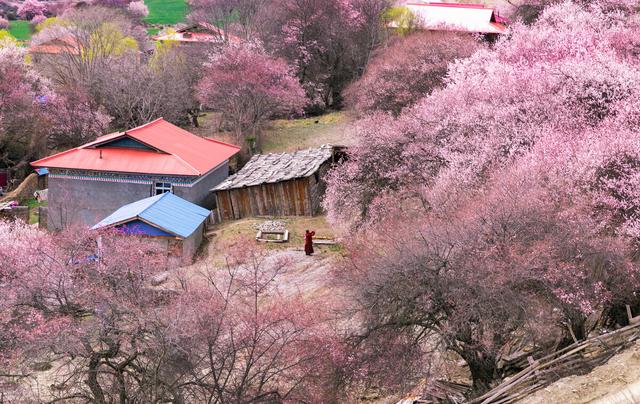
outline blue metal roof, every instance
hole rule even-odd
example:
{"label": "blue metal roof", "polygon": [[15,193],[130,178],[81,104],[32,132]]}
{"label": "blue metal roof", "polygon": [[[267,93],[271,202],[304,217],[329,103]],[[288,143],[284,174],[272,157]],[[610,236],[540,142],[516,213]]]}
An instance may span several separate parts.
{"label": "blue metal roof", "polygon": [[149,224],[159,229],[182,238],[187,238],[204,222],[209,215],[210,211],[183,199],[171,193],[166,193],[141,200],[123,206],[91,228],[94,229],[123,224],[135,220],[140,220]]}

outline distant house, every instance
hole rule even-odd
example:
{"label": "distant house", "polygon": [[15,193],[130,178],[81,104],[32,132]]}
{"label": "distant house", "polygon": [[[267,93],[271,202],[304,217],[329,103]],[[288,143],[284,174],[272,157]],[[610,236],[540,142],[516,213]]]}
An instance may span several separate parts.
{"label": "distant house", "polygon": [[29,47],[28,52],[35,57],[42,55],[57,55],[64,54],[79,55],[79,48],[78,41],[73,37],[69,35],[64,37],[51,39],[51,40]]}
{"label": "distant house", "polygon": [[402,5],[415,15],[417,22],[423,29],[428,30],[453,31],[483,34],[501,34],[505,32],[507,20],[499,16],[495,9],[487,7],[481,4],[437,3],[425,3],[409,2]]}
{"label": "distant house", "polygon": [[143,199],[121,207],[95,225],[91,229],[116,228],[125,234],[142,236],[152,239],[159,244],[166,252],[170,267],[191,263],[193,257],[202,241],[205,223],[211,212],[199,206],[185,200],[170,193],[165,193]]}
{"label": "distant house", "polygon": [[222,220],[239,219],[252,216],[312,216],[321,212],[321,201],[325,191],[324,176],[337,157],[337,149],[331,146],[324,146],[319,148],[298,151],[293,153],[279,153],[263,155],[254,155],[242,169],[212,190],[216,196],[218,217]]}
{"label": "distant house", "polygon": [[221,29],[213,25],[206,23],[201,23],[197,24],[194,24],[175,30],[176,31],[157,35],[153,37],[154,40],[162,42],[172,42],[183,45],[202,44],[216,44],[237,43],[242,42],[240,38]]}
{"label": "distant house", "polygon": [[48,168],[48,229],[56,230],[72,225],[92,226],[105,217],[124,205],[152,196],[170,192],[192,203],[211,209],[216,202],[209,190],[224,181],[229,175],[229,159],[239,151],[239,147],[194,135],[160,118],[139,127],[103,136],[85,145],[50,156],[32,163],[35,168]]}

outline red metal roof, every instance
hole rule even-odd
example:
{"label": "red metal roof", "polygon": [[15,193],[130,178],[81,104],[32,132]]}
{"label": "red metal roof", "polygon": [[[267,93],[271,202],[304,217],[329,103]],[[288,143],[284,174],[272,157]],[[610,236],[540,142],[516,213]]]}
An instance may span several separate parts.
{"label": "red metal roof", "polygon": [[69,36],[58,38],[40,44],[31,46],[28,50],[31,53],[53,54],[70,53],[68,54],[79,55],[79,47],[75,38]]}
{"label": "red metal roof", "polygon": [[[239,147],[210,139],[199,137],[160,118],[144,125],[125,131],[102,136],[90,143],[36,161],[30,164],[35,167],[61,168],[116,172],[195,176],[203,175],[227,160],[240,151]],[[99,147],[114,140],[127,137],[133,139],[156,150],[116,147]]]}

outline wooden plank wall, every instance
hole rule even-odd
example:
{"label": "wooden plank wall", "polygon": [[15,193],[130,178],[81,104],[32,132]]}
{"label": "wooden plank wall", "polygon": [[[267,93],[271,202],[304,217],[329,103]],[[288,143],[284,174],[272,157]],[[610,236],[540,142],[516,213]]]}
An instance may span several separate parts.
{"label": "wooden plank wall", "polygon": [[310,216],[316,213],[311,200],[309,177],[271,184],[264,184],[256,186],[216,192],[218,210],[221,220],[231,220],[254,216]]}

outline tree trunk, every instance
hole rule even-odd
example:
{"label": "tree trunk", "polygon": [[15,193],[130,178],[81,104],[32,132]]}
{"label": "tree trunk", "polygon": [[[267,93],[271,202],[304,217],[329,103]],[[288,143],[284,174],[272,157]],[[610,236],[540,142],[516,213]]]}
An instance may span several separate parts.
{"label": "tree trunk", "polygon": [[496,363],[496,358],[481,350],[465,349],[459,353],[465,361],[469,367],[472,379],[472,396],[478,396],[488,391],[491,387],[491,383],[500,378]]}
{"label": "tree trunk", "polygon": [[199,115],[199,111],[197,109],[192,111],[188,114],[191,116],[191,120],[193,125],[195,128],[199,128],[199,123],[198,119]]}
{"label": "tree trunk", "polygon": [[126,404],[127,402],[127,398],[126,385],[124,375],[122,370],[118,370],[116,373],[116,378],[118,382],[119,388],[119,400],[120,404]]}
{"label": "tree trunk", "polygon": [[86,383],[90,389],[94,397],[94,403],[99,404],[105,404],[105,399],[104,394],[100,385],[98,381],[98,369],[100,362],[100,357],[97,355],[92,355],[88,367],[88,374],[87,378]]}

